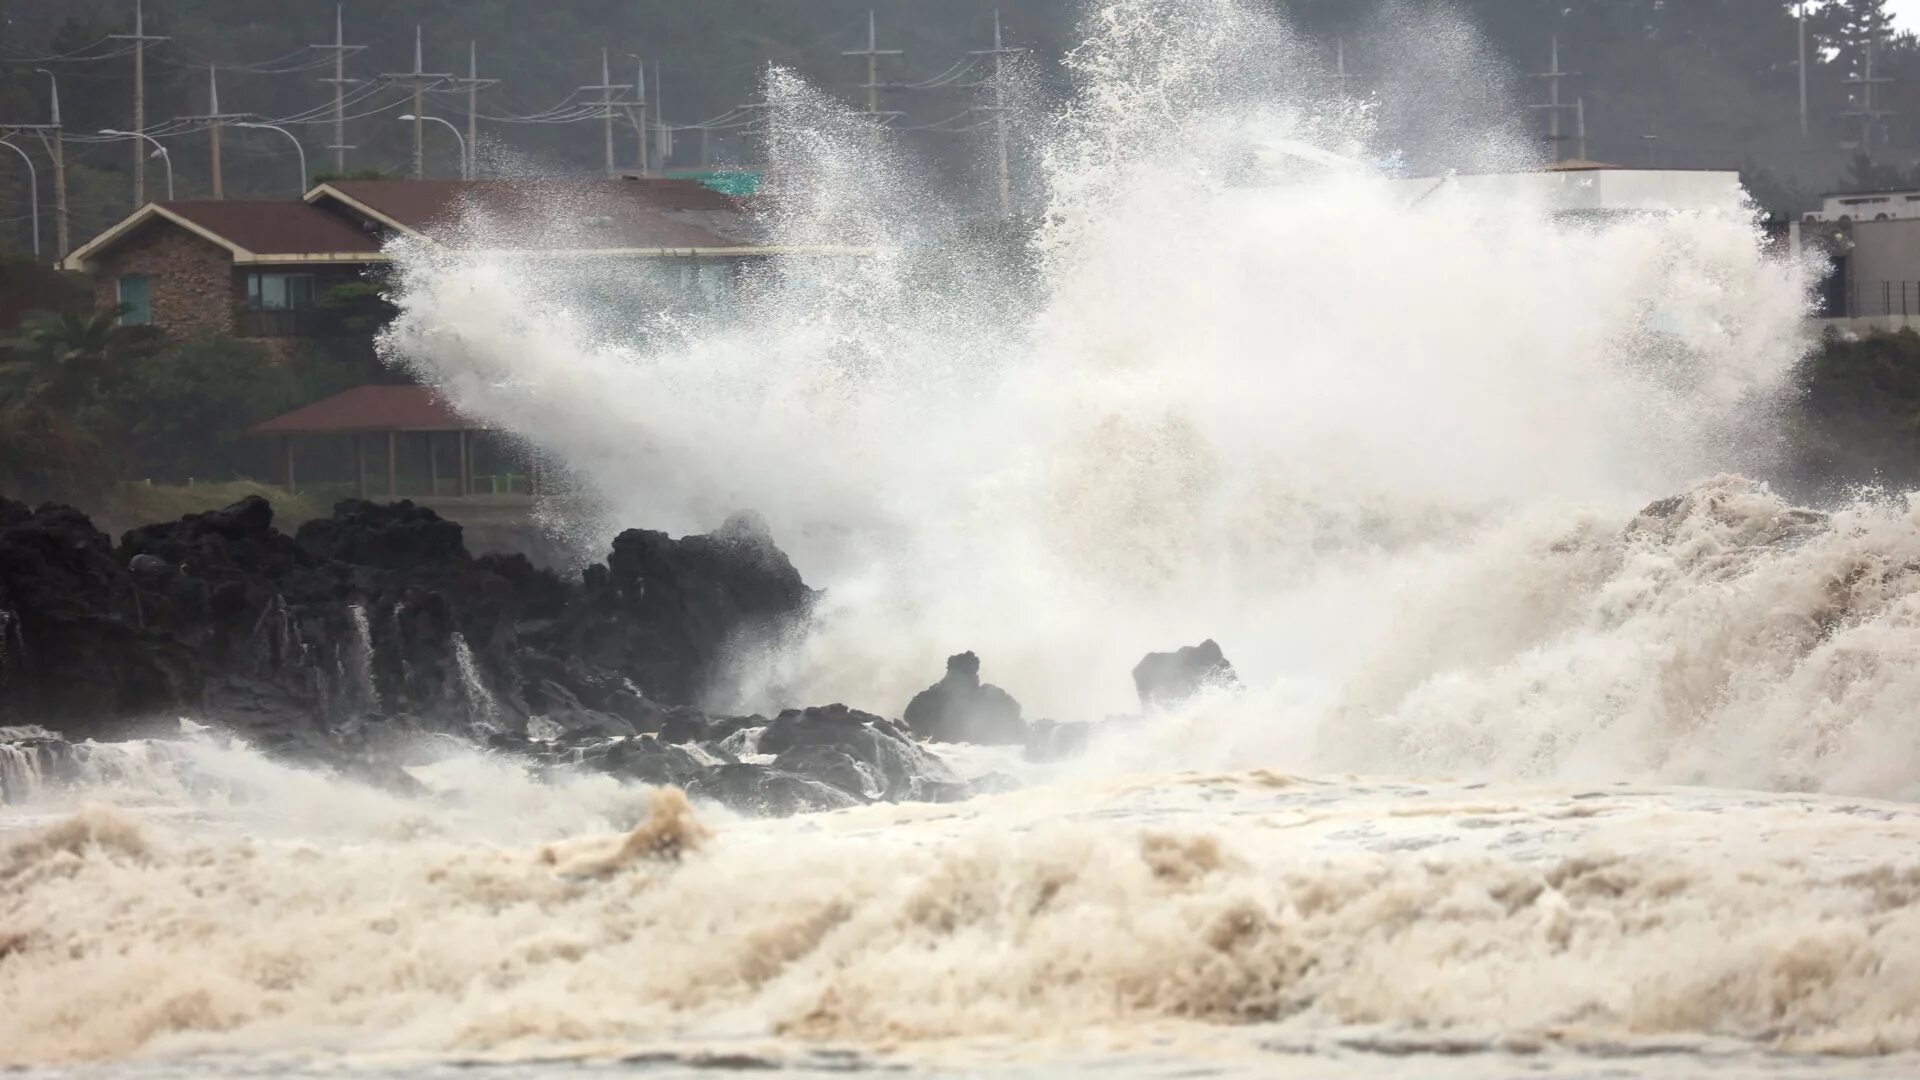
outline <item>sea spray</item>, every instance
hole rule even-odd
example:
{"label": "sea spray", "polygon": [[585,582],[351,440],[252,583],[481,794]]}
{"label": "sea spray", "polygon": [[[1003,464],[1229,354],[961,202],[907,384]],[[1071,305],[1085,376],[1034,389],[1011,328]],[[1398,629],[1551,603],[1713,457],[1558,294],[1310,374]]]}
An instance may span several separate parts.
{"label": "sea spray", "polygon": [[[608,520],[690,533],[745,505],[760,511],[822,598],[804,641],[748,656],[716,694],[745,710],[846,699],[894,713],[939,673],[944,656],[971,648],[1033,715],[1090,720],[1133,707],[1127,673],[1142,654],[1213,637],[1272,709],[1257,726],[1302,735],[1330,722],[1344,685],[1400,658],[1385,656],[1407,598],[1447,590],[1472,549],[1547,518],[1627,520],[1638,506],[1726,468],[1764,465],[1764,447],[1745,437],[1799,353],[1804,279],[1796,266],[1770,259],[1748,210],[1734,202],[1681,214],[1563,221],[1541,200],[1447,184],[1425,196],[1379,162],[1401,148],[1377,142],[1414,95],[1388,93],[1363,110],[1282,72],[1310,49],[1265,16],[1219,0],[1194,5],[1128,0],[1095,6],[1044,161],[1049,202],[1029,258],[998,262],[940,244],[951,216],[886,139],[785,72],[769,78],[776,204],[765,216],[773,243],[861,243],[865,259],[791,257],[753,275],[727,315],[621,339],[582,298],[596,273],[411,246],[397,250],[397,319],[384,347],[462,408],[570,463],[608,502]],[[1461,108],[1447,137],[1414,155],[1432,163],[1508,167],[1521,160],[1505,121]],[[1431,33],[1433,48],[1464,78],[1484,65],[1469,33]],[[933,266],[966,289],[923,288]]]}

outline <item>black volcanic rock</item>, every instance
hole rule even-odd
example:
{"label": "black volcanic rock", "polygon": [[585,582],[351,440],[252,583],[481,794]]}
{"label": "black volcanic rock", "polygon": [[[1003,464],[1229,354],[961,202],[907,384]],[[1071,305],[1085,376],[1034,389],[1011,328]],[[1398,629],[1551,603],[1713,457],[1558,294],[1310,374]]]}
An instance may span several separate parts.
{"label": "black volcanic rock", "polygon": [[737,516],[712,534],[672,539],[658,532],[628,531],[617,539],[606,563],[571,584],[516,557],[470,557],[458,526],[419,506],[348,501],[291,537],[274,529],[271,504],[255,497],[222,509],[129,530],[116,548],[76,510],[0,501],[0,725],[46,724],[48,740],[29,748],[18,737],[2,757],[20,776],[74,738],[120,736],[142,720],[183,716],[231,730],[276,756],[321,761],[397,790],[418,789],[398,765],[421,738],[450,733],[516,755],[537,771],[584,768],[636,783],[675,785],[747,813],[782,814],[890,800],[963,799],[971,788],[900,723],[840,705],[788,710],[775,717],[710,715],[695,707],[732,649],[784,632],[805,614],[813,595],[755,517]]}
{"label": "black volcanic rock", "polygon": [[153,716],[199,695],[204,674],[190,647],[150,623],[122,565],[115,559],[108,540],[78,510],[50,504],[29,510],[25,505],[0,498],[0,724],[39,723],[76,739],[109,732],[117,720]]}
{"label": "black volcanic rock", "polygon": [[946,763],[920,746],[906,729],[894,721],[838,704],[782,711],[762,732],[758,744],[759,752],[778,755],[772,766],[826,781],[864,800],[944,801],[965,796],[965,785]]}
{"label": "black volcanic rock", "polygon": [[915,733],[932,741],[1001,745],[1020,745],[1027,741],[1027,729],[1019,703],[1002,688],[980,682],[978,658],[971,651],[948,657],[946,675],[937,683],[913,697],[902,717]]}
{"label": "black volcanic rock", "polygon": [[688,783],[685,788],[689,796],[709,799],[748,813],[765,816],[787,816],[801,812],[839,809],[857,805],[861,802],[851,794],[824,782],[780,771],[767,765],[736,763],[713,767]]}
{"label": "black volcanic rock", "polygon": [[584,596],[559,619],[548,636],[553,651],[577,656],[593,666],[624,672],[648,699],[671,705],[693,704],[719,672],[728,649],[778,637],[805,616],[813,595],[755,515],[735,515],[713,533],[673,539],[658,531],[627,530],[615,538],[607,563],[585,574]]}
{"label": "black volcanic rock", "polygon": [[1148,653],[1133,669],[1132,674],[1141,706],[1148,709],[1178,706],[1208,690],[1237,688],[1239,684],[1236,673],[1215,641],[1208,639],[1196,646],[1183,647],[1172,653]]}

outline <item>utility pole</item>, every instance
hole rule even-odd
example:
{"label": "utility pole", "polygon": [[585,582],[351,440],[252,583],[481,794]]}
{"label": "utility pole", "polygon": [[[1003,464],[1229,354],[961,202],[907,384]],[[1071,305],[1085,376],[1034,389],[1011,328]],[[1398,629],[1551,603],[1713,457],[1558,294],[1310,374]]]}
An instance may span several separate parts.
{"label": "utility pole", "polygon": [[[145,34],[144,28],[143,0],[135,0],[136,12],[135,32],[131,35],[109,35],[111,40],[133,40],[135,69],[133,131],[145,131],[144,54],[146,43],[164,41],[169,38]],[[136,210],[144,204],[144,173],[146,157],[143,143],[134,139],[133,204]],[[61,244],[64,256],[64,239]]]}
{"label": "utility pole", "polygon": [[1584,95],[1577,97],[1575,105],[1577,150],[1578,160],[1583,161],[1588,161],[1587,138],[1584,107]]}
{"label": "utility pole", "polygon": [[636,54],[627,54],[636,61],[636,101],[626,106],[625,111],[630,124],[634,127],[637,142],[635,164],[636,175],[647,176],[649,160],[646,129],[647,98],[645,92],[646,83],[643,60]]}
{"label": "utility pole", "polygon": [[878,78],[878,58],[882,56],[899,56],[904,51],[895,49],[885,50],[877,48],[877,34],[875,12],[869,9],[869,35],[866,49],[842,51],[845,56],[865,56],[867,61],[867,79],[863,85],[866,92],[866,104],[865,113],[871,121],[880,117],[900,115],[896,113],[882,114],[878,108],[878,92],[880,85]]}
{"label": "utility pole", "polygon": [[416,35],[413,71],[384,74],[382,78],[400,85],[410,86],[413,92],[413,152],[412,159],[414,180],[419,180],[424,178],[423,134],[424,98],[425,89],[453,79],[452,73],[428,73],[423,70],[423,49],[420,25],[416,23]]}
{"label": "utility pole", "polygon": [[477,42],[469,41],[469,75],[457,83],[467,91],[467,124],[466,147],[469,163],[469,177],[478,170],[471,164],[477,156],[478,145],[477,136],[477,94],[480,89],[499,84],[499,79],[480,79],[477,75]]}
{"label": "utility pole", "polygon": [[1860,124],[1859,152],[1871,155],[1873,151],[1873,132],[1882,121],[1895,115],[1894,111],[1875,107],[1875,85],[1893,83],[1893,78],[1874,75],[1874,41],[1870,39],[1864,45],[1863,67],[1860,74],[1845,80],[1848,85],[1860,88],[1860,106],[1843,112],[1842,117],[1857,118]]}
{"label": "utility pole", "polygon": [[0,124],[0,139],[17,134],[32,134],[38,137],[53,162],[55,191],[56,260],[64,257],[68,249],[68,217],[67,192],[64,165],[63,131],[59,104],[57,80],[52,72],[46,69],[36,69],[36,73],[46,74],[49,79],[51,94],[51,124]]}
{"label": "utility pole", "polygon": [[[654,106],[655,126],[659,132],[658,157],[659,170],[664,176],[673,153],[673,129],[664,122],[663,91],[663,77],[664,65],[656,64],[653,102]],[[641,115],[645,116],[645,99],[643,94],[642,100]],[[638,84],[644,89],[644,76]]]}
{"label": "utility pole", "polygon": [[1361,77],[1348,70],[1345,58],[1344,37],[1336,37],[1336,44],[1335,71],[1332,77],[1338,96],[1345,97],[1349,92],[1349,83]]}
{"label": "utility pole", "polygon": [[1565,140],[1562,130],[1562,110],[1573,107],[1561,103],[1561,81],[1577,73],[1562,71],[1560,64],[1558,38],[1556,34],[1551,37],[1549,70],[1542,72],[1533,73],[1531,77],[1548,79],[1549,103],[1530,105],[1531,109],[1547,109],[1549,120],[1549,133],[1546,137],[1553,147],[1553,157],[1556,164],[1562,159],[1561,145]]}
{"label": "utility pole", "polygon": [[344,62],[346,54],[366,48],[361,45],[347,45],[344,40],[342,5],[336,3],[336,38],[334,44],[309,46],[317,51],[332,51],[334,61],[334,72],[331,78],[318,80],[324,84],[331,84],[334,92],[333,121],[334,134],[332,144],[327,148],[334,151],[335,172],[344,173],[346,169],[346,151],[352,148],[345,141],[344,91],[347,85],[357,83],[361,80],[350,80],[345,77]]}
{"label": "utility pole", "polygon": [[209,111],[205,114],[175,118],[181,122],[190,122],[207,125],[210,132],[212,198],[224,199],[222,159],[222,128],[228,122],[247,120],[247,113],[224,114],[220,111],[217,86],[217,69],[209,63]]}
{"label": "utility pole", "polygon": [[1797,5],[1798,43],[1798,79],[1800,132],[1804,140],[1809,135],[1808,81],[1805,0],[1801,0]]}
{"label": "utility pole", "polygon": [[[615,96],[615,91],[632,91],[636,89],[632,84],[611,84],[610,64],[608,50],[603,47],[602,64],[602,84],[579,87],[581,91],[594,90],[601,92],[601,100],[583,103],[600,107],[604,133],[606,175],[610,177],[616,175],[613,132],[613,106],[631,107],[634,103]],[[641,137],[642,172],[644,170],[644,132]]]}
{"label": "utility pole", "polygon": [[[1026,50],[1004,47],[1000,11],[996,9],[994,14],[992,50],[972,50],[969,55],[991,55],[994,63],[993,77],[994,103],[989,108],[994,115],[996,147],[996,192],[999,211],[1002,217],[1012,216],[1012,204],[1008,136],[1008,107],[1006,99],[1006,73],[1004,65],[1005,57]],[[871,13],[869,49],[873,47]]]}

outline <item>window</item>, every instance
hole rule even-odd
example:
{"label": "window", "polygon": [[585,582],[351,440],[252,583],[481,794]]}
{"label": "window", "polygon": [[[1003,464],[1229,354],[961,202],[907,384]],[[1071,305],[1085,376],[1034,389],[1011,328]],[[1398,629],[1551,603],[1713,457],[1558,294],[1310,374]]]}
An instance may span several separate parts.
{"label": "window", "polygon": [[119,277],[117,284],[117,301],[126,308],[119,320],[121,325],[152,325],[152,317],[148,276],[143,274],[127,274]]}
{"label": "window", "polygon": [[248,275],[247,307],[252,310],[285,311],[309,309],[314,306],[313,278],[311,274],[253,272]]}

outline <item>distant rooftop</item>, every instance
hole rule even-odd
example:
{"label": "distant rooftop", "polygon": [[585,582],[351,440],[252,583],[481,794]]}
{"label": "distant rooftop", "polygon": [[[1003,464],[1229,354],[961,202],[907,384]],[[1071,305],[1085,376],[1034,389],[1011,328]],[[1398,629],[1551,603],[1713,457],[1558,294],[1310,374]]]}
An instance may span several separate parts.
{"label": "distant rooftop", "polygon": [[300,435],[387,431],[444,431],[475,430],[479,426],[463,418],[430,388],[398,385],[362,385],[255,425],[250,432],[262,435]]}

